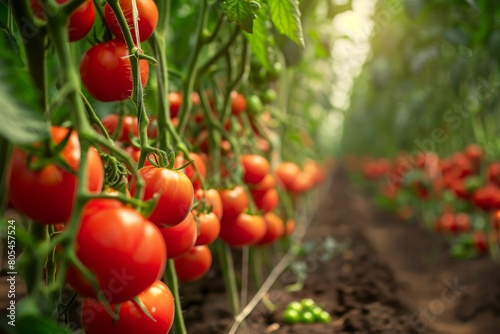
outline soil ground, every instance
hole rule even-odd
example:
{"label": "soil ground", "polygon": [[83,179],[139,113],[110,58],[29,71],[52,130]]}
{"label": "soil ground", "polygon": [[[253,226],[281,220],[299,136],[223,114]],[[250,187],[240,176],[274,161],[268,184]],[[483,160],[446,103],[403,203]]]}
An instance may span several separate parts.
{"label": "soil ground", "polygon": [[[495,265],[487,258],[467,260],[457,260],[449,257],[446,243],[440,236],[426,231],[418,225],[411,225],[375,207],[363,193],[349,182],[346,173],[341,170],[335,174],[330,191],[321,201],[318,212],[306,234],[305,241],[321,244],[330,237],[349,246],[338,255],[329,261],[321,261],[317,253],[303,256],[308,267],[308,275],[302,290],[291,293],[285,292],[284,285],[292,281],[290,271],[281,277],[267,296],[277,309],[272,313],[260,303],[237,333],[244,334],[278,333],[287,334],[321,334],[325,333],[388,334],[500,334],[500,267]],[[215,260],[214,266],[205,279],[181,285],[182,302],[189,334],[210,334],[227,333],[232,320],[220,270]],[[321,306],[332,314],[334,320],[330,324],[288,325],[281,321],[281,315],[288,302],[311,297]],[[0,315],[4,317],[7,287],[5,280],[0,281]],[[22,293],[22,284],[17,292]]]}

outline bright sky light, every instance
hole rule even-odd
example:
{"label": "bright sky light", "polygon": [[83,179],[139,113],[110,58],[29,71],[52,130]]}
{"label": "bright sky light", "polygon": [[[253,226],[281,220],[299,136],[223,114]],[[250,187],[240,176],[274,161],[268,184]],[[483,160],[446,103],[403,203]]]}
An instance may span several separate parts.
{"label": "bright sky light", "polygon": [[[336,40],[333,46],[332,52],[334,60],[333,70],[337,77],[336,82],[332,88],[331,100],[336,110],[328,114],[328,118],[324,124],[323,133],[328,136],[328,140],[337,144],[342,134],[342,127],[344,118],[343,113],[349,106],[351,93],[354,79],[358,76],[370,52],[370,47],[369,43],[373,28],[373,23],[371,19],[375,6],[377,0],[353,0],[353,10],[337,15],[332,23],[333,28],[336,33]],[[339,6],[347,2],[343,0],[335,0]],[[344,35],[347,38],[339,38]]]}

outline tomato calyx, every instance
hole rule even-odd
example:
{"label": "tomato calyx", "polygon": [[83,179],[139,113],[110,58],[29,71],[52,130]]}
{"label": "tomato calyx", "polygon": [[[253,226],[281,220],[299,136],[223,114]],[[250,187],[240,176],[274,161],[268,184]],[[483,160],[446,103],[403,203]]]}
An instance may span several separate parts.
{"label": "tomato calyx", "polygon": [[[151,314],[139,296],[137,296],[133,298],[134,301],[145,315],[154,322],[156,322],[156,320]],[[118,320],[117,318],[116,320]]]}

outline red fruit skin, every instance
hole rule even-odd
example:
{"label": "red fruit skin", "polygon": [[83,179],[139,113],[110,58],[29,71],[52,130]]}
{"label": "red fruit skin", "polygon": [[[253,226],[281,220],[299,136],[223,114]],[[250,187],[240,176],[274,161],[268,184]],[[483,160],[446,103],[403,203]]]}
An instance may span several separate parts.
{"label": "red fruit skin", "polygon": [[[90,48],[83,56],[80,63],[80,74],[83,85],[90,95],[97,100],[104,102],[110,102],[126,100],[131,97],[133,86],[132,72],[131,67],[127,46],[121,41],[115,39],[107,42],[97,44]],[[139,61],[141,80],[142,85],[145,86],[147,82],[149,74],[149,66],[148,61],[143,59]]]}
{"label": "red fruit skin", "polygon": [[169,288],[162,282],[157,280],[148,288],[139,294],[138,296],[154,320],[150,319],[140,308],[136,301],[130,300],[120,304],[110,304],[111,310],[116,310],[117,305],[121,305],[118,314],[119,318],[116,322],[106,310],[103,304],[93,299],[88,298],[83,300],[81,312],[81,322],[86,334],[113,334],[136,333],[161,334],[168,333],[173,323],[174,315],[174,298]]}
{"label": "red fruit skin", "polygon": [[223,208],[221,196],[220,196],[218,191],[214,189],[209,189],[205,190],[201,189],[197,189],[195,192],[195,198],[200,201],[204,201],[206,205],[211,207],[213,212],[217,217],[220,221],[223,216]]}
{"label": "red fruit skin", "polygon": [[488,166],[488,180],[498,186],[500,186],[500,162],[495,162]]}
{"label": "red fruit skin", "polygon": [[226,221],[231,221],[248,208],[249,203],[249,199],[243,187],[241,186],[236,186],[235,188],[229,189],[219,190],[219,192],[222,202],[223,211],[221,223],[223,223]]}
{"label": "red fruit skin", "polygon": [[473,243],[475,248],[478,252],[483,254],[487,252],[489,247],[488,248],[488,243],[487,238],[484,232],[482,231],[475,231],[473,234],[472,239],[473,237]]}
{"label": "red fruit skin", "polygon": [[[166,260],[166,248],[165,243],[158,228],[132,208],[123,206],[120,202],[113,200],[92,200],[85,208],[81,219],[80,226],[75,245],[77,257],[95,276],[104,297],[111,303],[121,303],[131,299],[159,279],[164,272]],[[68,283],[82,296],[96,298],[96,294],[89,283],[79,272],[75,267],[69,267],[66,278]]]}
{"label": "red fruit skin", "polygon": [[[159,226],[160,228],[171,227],[181,223],[186,218],[190,212],[194,198],[194,190],[191,182],[187,176],[182,172],[165,168],[160,168],[153,166],[145,166],[138,171],[145,181],[144,196],[144,201],[152,198],[155,194],[159,194],[159,199],[155,208],[149,218],[149,220]],[[135,180],[133,180],[130,191],[133,196],[136,190]]]}
{"label": "red fruit skin", "polygon": [[[9,183],[9,198],[15,208],[39,224],[54,224],[64,222],[68,220],[73,209],[73,204],[76,193],[77,176],[53,164],[50,164],[39,170],[35,171],[26,166],[27,153],[16,148],[13,152],[9,168],[10,172]],[[88,191],[95,194],[100,191],[103,185],[104,177],[104,169],[100,156],[94,148],[89,148],[87,160],[88,180]],[[61,154],[62,158],[74,172],[78,170],[80,159],[80,146],[77,133],[73,131]],[[51,127],[51,135],[54,142],[59,144],[66,136],[70,129],[55,126]]]}
{"label": "red fruit skin", "polygon": [[279,196],[277,191],[275,188],[271,188],[261,195],[259,194],[254,194],[252,191],[252,197],[253,195],[254,202],[258,209],[265,213],[273,211],[278,205],[279,203]]}
{"label": "red fruit skin", "polygon": [[209,270],[211,266],[212,262],[212,255],[210,249],[205,245],[203,245],[194,247],[189,251],[185,254],[181,256],[174,259],[174,263],[176,271],[178,277],[181,282],[189,282],[197,280],[204,276]]}
{"label": "red fruit skin", "polygon": [[268,161],[263,156],[252,154],[248,154],[246,155],[242,155],[240,159],[244,172],[243,175],[243,181],[248,184],[257,184],[263,180],[270,170],[270,166]]}
{"label": "red fruit skin", "polygon": [[220,221],[217,216],[214,212],[206,213],[197,215],[199,227],[199,233],[194,246],[206,245],[210,244],[216,240],[219,235],[220,231]]}
{"label": "red fruit skin", "polygon": [[[139,35],[140,42],[142,42],[149,38],[153,34],[158,22],[158,10],[154,0],[137,0],[138,21]],[[125,41],[124,37],[118,22],[109,4],[106,4],[104,8],[104,15],[107,26],[108,26],[113,34],[120,40]],[[132,0],[120,0],[119,2],[130,30],[134,43],[137,43],[136,33],[134,25],[132,10]]]}
{"label": "red fruit skin", "polygon": [[172,227],[162,229],[161,232],[165,242],[167,250],[167,258],[170,259],[175,258],[189,251],[195,244],[197,237],[197,226],[193,214],[190,212],[184,221],[177,225]]}
{"label": "red fruit skin", "polygon": [[263,218],[259,216],[250,215],[245,213],[240,213],[233,221],[227,222],[223,222],[221,225],[220,238],[227,244],[234,247],[239,247],[256,244],[266,235],[266,225]]}
{"label": "red fruit skin", "polygon": [[283,221],[280,217],[273,213],[270,212],[263,215],[263,217],[266,224],[266,233],[262,239],[256,244],[260,245],[267,245],[271,244],[283,236],[285,232],[285,227]]}

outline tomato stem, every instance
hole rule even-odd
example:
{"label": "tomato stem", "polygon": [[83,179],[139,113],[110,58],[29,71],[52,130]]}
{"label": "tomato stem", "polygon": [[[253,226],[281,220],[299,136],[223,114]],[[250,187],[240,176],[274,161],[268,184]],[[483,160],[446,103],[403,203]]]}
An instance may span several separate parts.
{"label": "tomato stem", "polygon": [[174,262],[171,258],[167,262],[167,269],[165,273],[165,279],[168,286],[171,290],[174,297],[175,308],[174,321],[174,328],[176,334],[187,334],[183,317],[182,310],[182,306],[180,300],[179,290],[177,276],[175,267]]}
{"label": "tomato stem", "polygon": [[233,316],[237,316],[235,315],[238,314],[240,305],[239,304],[238,288],[235,275],[235,271],[231,251],[231,249],[219,239],[215,241],[217,249],[226,288]]}

